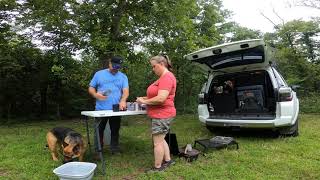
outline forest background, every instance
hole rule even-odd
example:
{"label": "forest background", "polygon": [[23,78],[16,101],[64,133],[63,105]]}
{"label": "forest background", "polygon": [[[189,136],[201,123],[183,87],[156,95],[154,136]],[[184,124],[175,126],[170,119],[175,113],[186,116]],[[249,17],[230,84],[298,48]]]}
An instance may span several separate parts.
{"label": "forest background", "polygon": [[[81,110],[94,110],[94,99],[88,95],[87,90],[90,79],[96,71],[105,68],[104,60],[113,55],[122,55],[125,59],[123,71],[128,75],[130,87],[130,96],[128,101],[134,101],[137,96],[143,96],[149,84],[155,79],[148,61],[151,56],[164,52],[168,54],[173,63],[174,71],[178,81],[178,85],[175,103],[179,114],[196,113],[197,96],[207,75],[194,65],[183,58],[184,55],[199,49],[233,41],[257,38],[261,38],[277,49],[275,64],[290,85],[299,85],[297,92],[300,99],[300,111],[307,113],[318,113],[320,109],[320,50],[320,17],[315,17],[309,20],[295,20],[274,25],[276,30],[271,33],[265,33],[243,27],[236,23],[228,20],[232,13],[223,7],[221,0],[112,0],[105,1],[93,0],[3,0],[0,3],[0,114],[1,122],[6,122],[12,119],[19,119],[25,121],[32,119],[40,119],[70,118],[79,116]],[[298,4],[320,9],[320,0],[307,0]]]}

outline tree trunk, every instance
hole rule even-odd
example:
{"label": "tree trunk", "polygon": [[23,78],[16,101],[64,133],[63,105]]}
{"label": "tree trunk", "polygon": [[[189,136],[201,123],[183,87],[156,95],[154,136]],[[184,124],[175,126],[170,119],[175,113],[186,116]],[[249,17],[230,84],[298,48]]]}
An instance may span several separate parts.
{"label": "tree trunk", "polygon": [[185,113],[185,107],[186,103],[185,98],[186,98],[185,93],[185,80],[184,75],[182,76],[183,80],[182,78],[183,85],[182,83],[183,87],[183,113]]}
{"label": "tree trunk", "polygon": [[41,110],[40,111],[40,115],[43,116],[47,114],[47,90],[48,88],[46,83],[44,86],[43,84],[41,88],[40,86],[40,104],[41,102],[40,106]]}
{"label": "tree trunk", "polygon": [[120,26],[121,18],[122,18],[126,8],[126,0],[121,0],[118,4],[117,8],[114,9],[112,19],[111,26],[111,30],[110,28],[111,34],[110,32],[111,38],[110,36],[112,42],[119,40],[120,34]]}
{"label": "tree trunk", "polygon": [[60,107],[59,103],[57,103],[56,110],[56,115],[59,120],[61,119]]}
{"label": "tree trunk", "polygon": [[7,116],[7,121],[9,121],[11,117],[11,113],[12,103],[8,102],[7,107],[7,111],[6,118]]}
{"label": "tree trunk", "polygon": [[[105,34],[109,34],[110,41],[105,49],[101,50],[98,50],[98,55],[100,63],[100,67],[107,68],[108,68],[108,65],[106,60],[108,59],[116,53],[120,51],[117,46],[118,42],[122,41],[121,40],[120,27],[121,20],[126,9],[127,4],[126,0],[120,0],[120,1],[115,9],[113,9],[113,14],[111,18],[110,31],[106,28],[100,30]],[[102,27],[108,27],[108,25],[104,26],[102,24]]]}

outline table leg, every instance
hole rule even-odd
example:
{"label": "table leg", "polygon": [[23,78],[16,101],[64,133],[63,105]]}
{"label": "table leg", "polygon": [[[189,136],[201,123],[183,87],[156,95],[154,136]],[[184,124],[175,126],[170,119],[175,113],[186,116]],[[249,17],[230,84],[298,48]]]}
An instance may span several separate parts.
{"label": "table leg", "polygon": [[98,118],[94,118],[94,123],[95,121],[94,125],[95,131],[96,132],[97,144],[99,156],[101,160],[102,166],[102,172],[104,176],[106,172],[105,171],[105,164],[103,156],[103,150],[101,146],[101,140],[99,134],[99,129],[100,119]]}
{"label": "table leg", "polygon": [[89,117],[85,116],[86,129],[87,135],[87,142],[89,147],[90,155],[91,153],[92,155],[91,150],[90,138],[89,133],[90,135],[88,123],[88,118]]}

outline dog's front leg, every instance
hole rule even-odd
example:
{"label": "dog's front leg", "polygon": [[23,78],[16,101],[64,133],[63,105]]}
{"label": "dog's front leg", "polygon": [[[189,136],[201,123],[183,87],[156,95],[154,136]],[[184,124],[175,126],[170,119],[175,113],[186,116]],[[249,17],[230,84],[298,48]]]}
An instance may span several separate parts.
{"label": "dog's front leg", "polygon": [[47,141],[48,147],[51,153],[52,158],[54,161],[58,161],[58,156],[57,149],[58,147],[57,142],[57,138],[52,134],[54,133],[48,132],[47,135]]}
{"label": "dog's front leg", "polygon": [[58,154],[55,150],[55,152],[51,152],[52,158],[54,161],[58,161]]}

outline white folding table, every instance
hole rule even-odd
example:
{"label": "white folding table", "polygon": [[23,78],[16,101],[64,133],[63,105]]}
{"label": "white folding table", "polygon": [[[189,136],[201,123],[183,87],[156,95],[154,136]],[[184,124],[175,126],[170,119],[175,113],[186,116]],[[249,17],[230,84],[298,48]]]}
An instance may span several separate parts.
{"label": "white folding table", "polygon": [[105,117],[120,116],[139,115],[146,114],[146,110],[128,111],[130,110],[124,111],[113,112],[113,110],[103,110],[101,111],[83,111],[82,110],[81,115],[85,116],[86,129],[87,135],[87,139],[90,151],[91,153],[91,147],[90,143],[89,130],[88,121],[89,117],[95,118],[94,119],[94,127],[96,135],[98,151],[100,159],[101,159],[102,167],[102,173],[105,174],[105,169],[106,169],[104,160],[103,155],[103,149],[101,146],[99,133],[99,129],[100,117]]}

